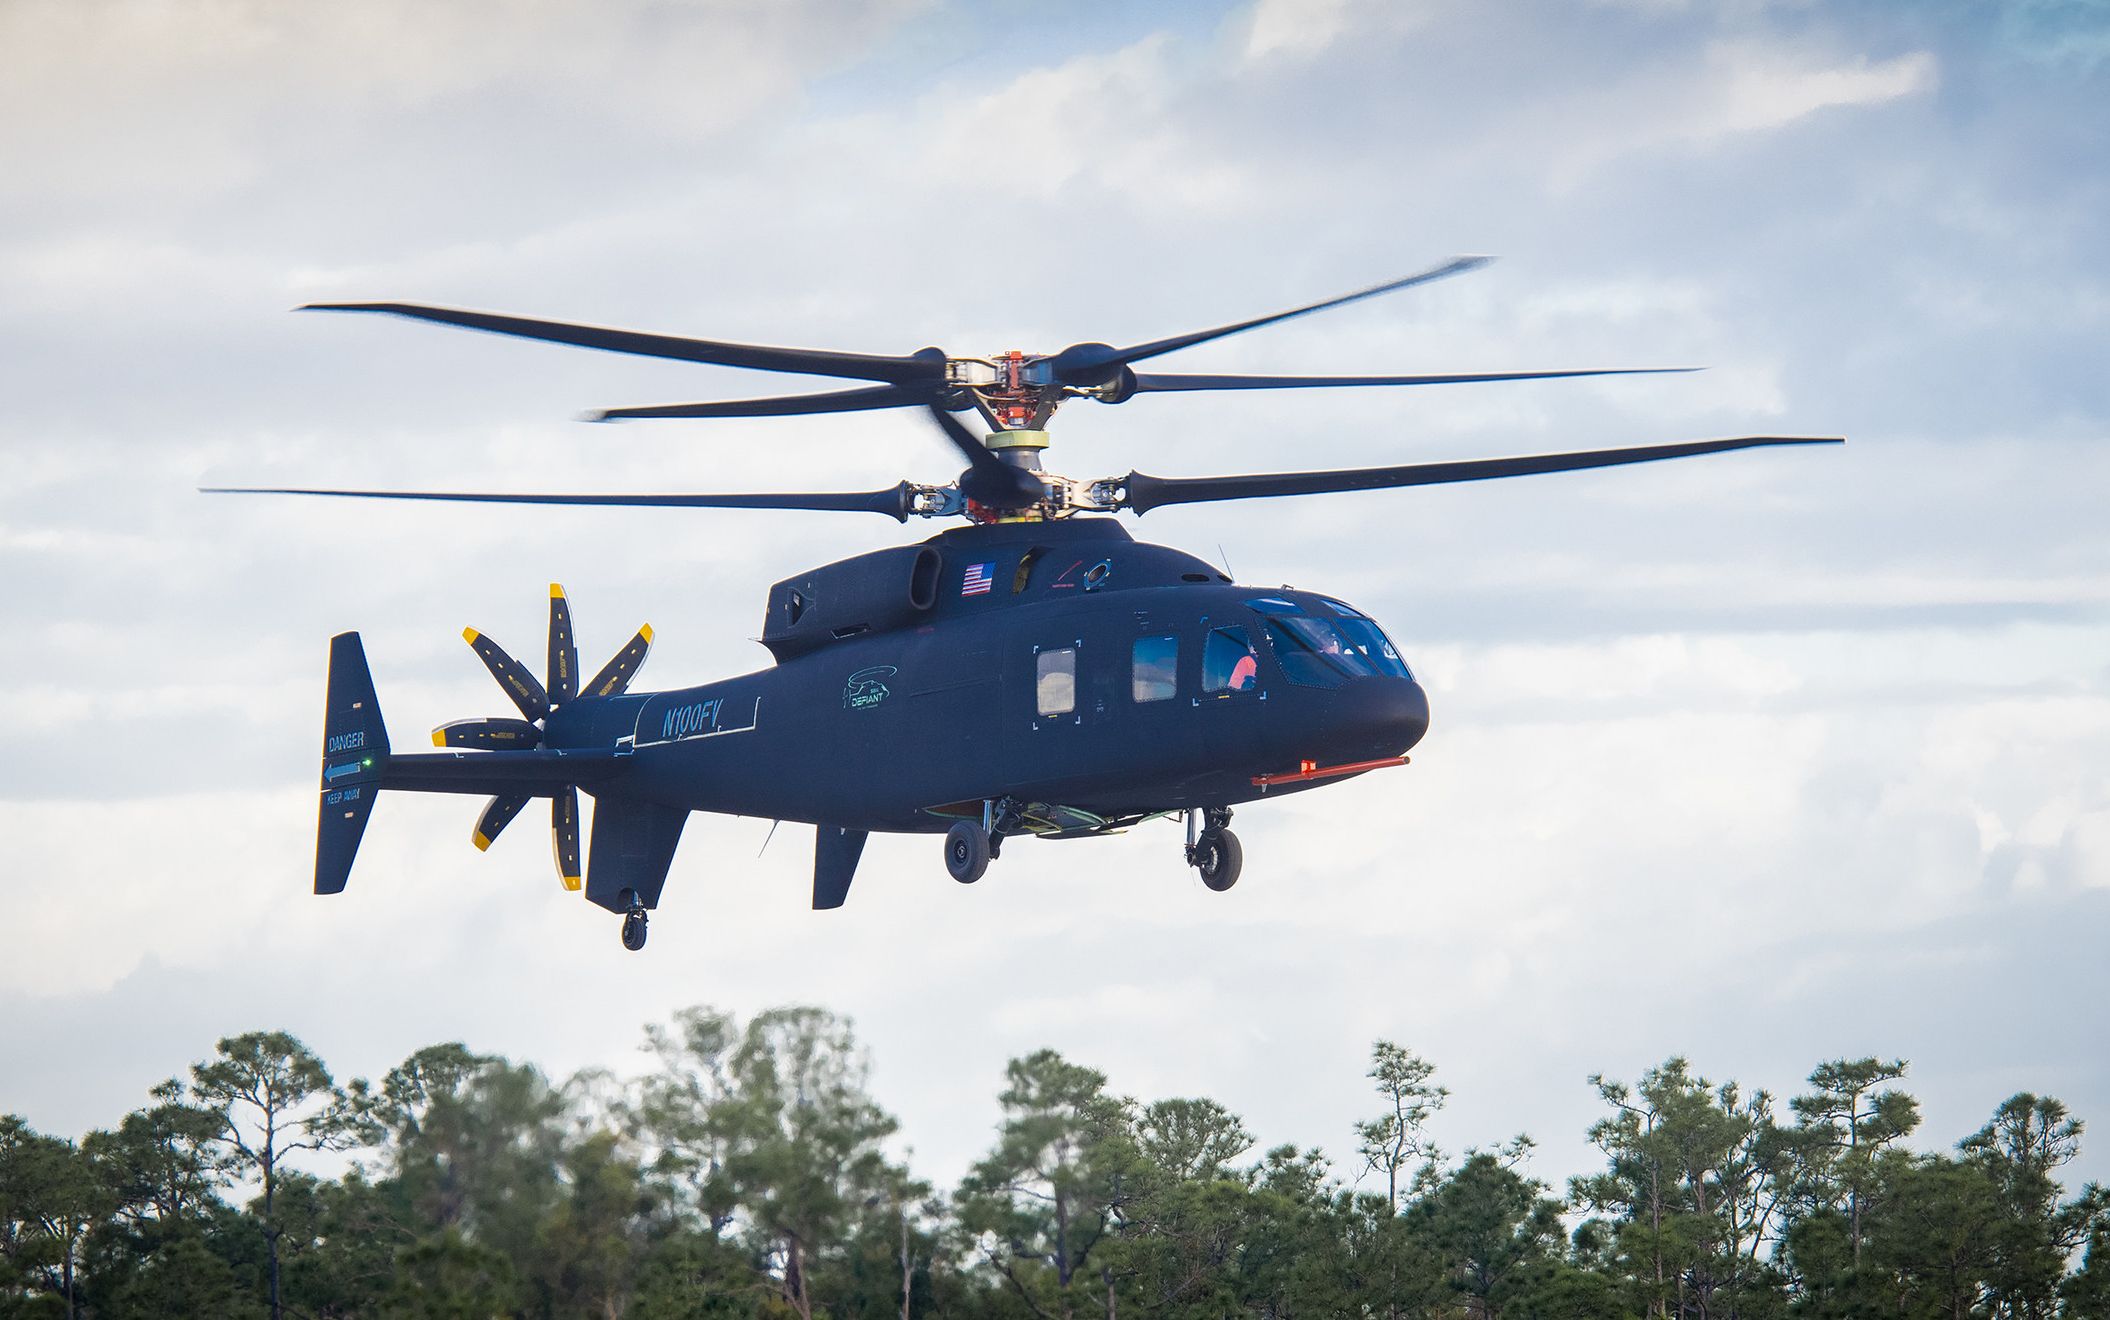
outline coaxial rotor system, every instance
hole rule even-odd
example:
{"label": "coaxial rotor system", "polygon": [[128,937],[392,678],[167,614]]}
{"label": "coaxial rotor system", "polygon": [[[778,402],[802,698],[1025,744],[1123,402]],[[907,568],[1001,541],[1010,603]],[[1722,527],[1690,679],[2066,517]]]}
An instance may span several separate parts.
{"label": "coaxial rotor system", "polygon": [[[1373,375],[1161,374],[1136,371],[1135,365],[1182,349],[1473,270],[1490,259],[1468,255],[1390,282],[1272,314],[1123,347],[1084,341],[1045,355],[1011,352],[988,357],[956,356],[933,346],[902,355],[877,355],[688,338],[408,303],[317,303],[302,310],[382,313],[494,333],[633,355],[875,383],[858,388],[817,393],[600,410],[586,415],[588,421],[785,416],[914,407],[926,409],[969,466],[945,484],[900,483],[877,491],[650,494],[418,492],[296,488],[238,488],[241,492],[496,503],[861,511],[897,518],[963,516],[978,522],[1033,520],[1126,510],[1139,515],[1165,505],[1450,483],[1629,464],[1766,446],[1841,442],[1835,437],[1754,436],[1618,449],[1339,470],[1168,479],[1132,471],[1125,476],[1078,480],[1041,470],[1048,423],[1062,403],[1078,397],[1115,405],[1151,393],[1402,386],[1684,372],[1697,368],[1609,368],[1479,373]],[[973,408],[991,429],[979,438],[953,415]]]}

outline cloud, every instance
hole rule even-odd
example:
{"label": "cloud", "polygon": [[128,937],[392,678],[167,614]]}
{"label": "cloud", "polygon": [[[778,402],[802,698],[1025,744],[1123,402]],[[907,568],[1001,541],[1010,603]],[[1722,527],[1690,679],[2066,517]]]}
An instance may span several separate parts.
{"label": "cloud", "polygon": [[1243,22],[1243,59],[1251,65],[1280,60],[1306,61],[1347,38],[1393,37],[1429,22],[1438,6],[1429,0],[1389,3],[1384,0],[1255,0]]}
{"label": "cloud", "polygon": [[1861,55],[1845,58],[1826,50],[1766,36],[1715,41],[1660,71],[1638,71],[1631,87],[1583,92],[1565,116],[1580,129],[1567,137],[1551,176],[1558,191],[1574,190],[1601,170],[1628,157],[1727,149],[1741,140],[1779,132],[1825,112],[1875,107],[1932,92],[1938,84],[1939,61],[1932,51],[1916,51],[1877,61]]}
{"label": "cloud", "polygon": [[1081,56],[1047,68],[1025,71],[991,93],[946,108],[929,148],[933,177],[981,179],[1010,196],[1055,203],[1082,187],[1178,214],[1238,205],[1254,180],[1231,162],[1214,161],[1173,110],[1180,80],[1168,62],[1169,38],[1158,34],[1114,52]]}
{"label": "cloud", "polygon": [[1823,110],[1881,104],[1930,91],[1937,85],[1938,62],[1931,52],[1919,51],[1880,61],[1859,58],[1839,64],[1816,63],[1755,41],[1723,44],[1707,51],[1706,62],[1720,83],[1716,99],[1682,127],[1682,134],[1702,140],[1724,135],[1775,130]]}

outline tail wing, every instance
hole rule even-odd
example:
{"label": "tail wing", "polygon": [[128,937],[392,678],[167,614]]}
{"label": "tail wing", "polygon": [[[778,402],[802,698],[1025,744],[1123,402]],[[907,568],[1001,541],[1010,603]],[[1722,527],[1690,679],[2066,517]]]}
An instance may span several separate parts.
{"label": "tail wing", "polygon": [[619,762],[612,749],[457,752],[392,755],[360,636],[353,631],[332,638],[324,736],[314,890],[318,895],[343,892],[375,800],[381,789],[518,797],[569,795],[576,784],[597,782],[611,773]]}
{"label": "tail wing", "polygon": [[331,645],[323,746],[314,891],[318,894],[335,894],[344,889],[389,757],[389,743],[360,637],[355,631],[334,636]]}

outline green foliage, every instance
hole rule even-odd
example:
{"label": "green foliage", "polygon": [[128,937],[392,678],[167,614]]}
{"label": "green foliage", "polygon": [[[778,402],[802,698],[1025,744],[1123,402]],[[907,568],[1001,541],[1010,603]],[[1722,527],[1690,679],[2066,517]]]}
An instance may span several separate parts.
{"label": "green foliage", "polygon": [[1440,1150],[1426,1137],[1426,1124],[1448,1099],[1448,1089],[1431,1083],[1435,1065],[1392,1042],[1380,1039],[1373,1047],[1369,1074],[1387,1107],[1377,1118],[1356,1124],[1360,1153],[1368,1170],[1386,1178],[1388,1203],[1396,1212],[1404,1184],[1417,1165],[1424,1176],[1432,1176],[1442,1159]]}
{"label": "green foliage", "polygon": [[2058,1176],[2078,1153],[2083,1126],[2054,1098],[2017,1094],[1947,1155],[1907,1148],[1919,1116],[1895,1059],[1822,1063],[1781,1120],[1768,1093],[1708,1081],[1675,1056],[1630,1083],[1591,1078],[1606,1111],[1589,1131],[1604,1160],[1557,1199],[1529,1172],[1529,1138],[1446,1161],[1426,1131],[1447,1097],[1428,1061],[1380,1040],[1369,1068],[1383,1107],[1352,1130],[1360,1174],[1384,1173],[1385,1194],[1345,1187],[1320,1149],[1279,1146],[1259,1154],[1242,1118],[1206,1097],[1136,1100],[1111,1091],[1105,1075],[1044,1049],[1007,1065],[991,1145],[949,1195],[938,1196],[886,1152],[896,1124],[867,1092],[868,1065],[847,1021],[817,1008],[774,1009],[747,1020],[697,1007],[647,1031],[648,1072],[630,1081],[591,1072],[554,1087],[537,1069],[447,1043],[417,1051],[374,1084],[336,1085],[319,1058],[284,1032],[235,1036],[116,1125],[72,1144],[0,1115],[0,1319],[120,1320],[130,1316],[471,1317],[753,1320],[1072,1320],[1083,1317],[1424,1320],[1787,1320],[1788,1316],[1925,1320],[2110,1320],[2110,1194],[2092,1185],[2069,1197]]}

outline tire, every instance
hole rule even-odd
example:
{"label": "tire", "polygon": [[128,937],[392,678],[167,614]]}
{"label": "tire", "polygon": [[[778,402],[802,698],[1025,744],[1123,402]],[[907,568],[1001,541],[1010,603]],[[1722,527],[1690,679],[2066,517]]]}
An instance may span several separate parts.
{"label": "tire", "polygon": [[1196,847],[1194,864],[1205,886],[1215,892],[1226,892],[1235,885],[1242,869],[1242,847],[1236,835],[1228,830],[1205,832]]}
{"label": "tire", "polygon": [[978,822],[963,820],[952,825],[945,838],[945,857],[948,873],[960,884],[971,884],[980,879],[987,869],[991,856],[990,837]]}
{"label": "tire", "polygon": [[641,950],[645,946],[648,930],[648,919],[642,910],[635,910],[626,914],[621,931],[621,939],[625,948],[633,952]]}

